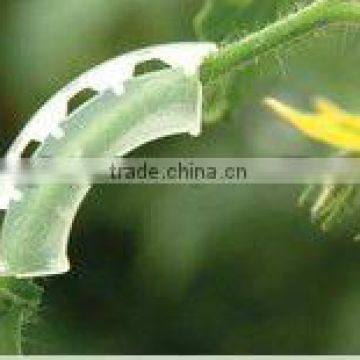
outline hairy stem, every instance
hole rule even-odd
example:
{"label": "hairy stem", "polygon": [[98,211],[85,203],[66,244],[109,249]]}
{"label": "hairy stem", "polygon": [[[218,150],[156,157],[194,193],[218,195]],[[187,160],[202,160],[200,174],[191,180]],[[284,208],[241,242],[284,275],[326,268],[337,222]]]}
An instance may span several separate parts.
{"label": "hairy stem", "polygon": [[226,45],[216,54],[208,58],[203,64],[201,70],[201,80],[205,84],[215,80],[220,76],[246,63],[267,51],[277,47],[302,35],[310,31],[333,23],[346,22],[360,22],[360,0],[319,0],[293,14],[291,14],[284,18],[236,42]]}

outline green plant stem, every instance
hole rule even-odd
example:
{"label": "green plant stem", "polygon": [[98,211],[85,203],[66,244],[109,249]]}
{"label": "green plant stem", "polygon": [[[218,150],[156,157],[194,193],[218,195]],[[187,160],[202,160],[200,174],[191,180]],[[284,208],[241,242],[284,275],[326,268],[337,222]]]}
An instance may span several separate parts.
{"label": "green plant stem", "polygon": [[360,0],[318,0],[306,7],[295,13],[290,15],[246,37],[241,40],[227,45],[221,48],[219,52],[205,60],[201,68],[201,79],[204,85],[208,83],[255,58],[260,55],[289,41],[291,41],[308,32],[330,24],[344,22],[360,22]]}

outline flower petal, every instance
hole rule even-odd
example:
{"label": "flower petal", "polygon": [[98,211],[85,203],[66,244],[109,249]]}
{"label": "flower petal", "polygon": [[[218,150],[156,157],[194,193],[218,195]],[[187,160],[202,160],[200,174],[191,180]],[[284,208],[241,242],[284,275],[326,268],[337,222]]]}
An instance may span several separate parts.
{"label": "flower petal", "polygon": [[318,113],[312,114],[307,114],[288,106],[273,98],[266,98],[264,103],[283,118],[288,121],[298,129],[308,136],[314,139],[346,150],[355,151],[360,151],[360,117],[351,115],[345,112],[329,101],[324,99],[319,98],[315,100],[315,106]]}

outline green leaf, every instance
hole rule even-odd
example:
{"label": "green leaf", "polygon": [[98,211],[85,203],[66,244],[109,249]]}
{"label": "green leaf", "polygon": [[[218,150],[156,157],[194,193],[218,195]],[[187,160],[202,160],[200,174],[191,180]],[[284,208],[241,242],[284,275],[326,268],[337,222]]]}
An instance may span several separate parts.
{"label": "green leaf", "polygon": [[0,355],[21,354],[22,330],[25,325],[29,323],[36,312],[39,302],[40,302],[41,292],[40,288],[30,281],[24,280],[6,279],[0,279]]}

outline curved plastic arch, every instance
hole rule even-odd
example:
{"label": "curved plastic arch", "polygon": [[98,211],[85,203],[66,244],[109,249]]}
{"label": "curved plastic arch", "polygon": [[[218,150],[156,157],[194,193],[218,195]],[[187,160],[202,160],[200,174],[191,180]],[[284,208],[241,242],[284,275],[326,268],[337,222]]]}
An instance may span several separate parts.
{"label": "curved plastic arch", "polygon": [[[159,138],[184,133],[196,136],[200,134],[201,128],[202,88],[197,75],[197,70],[205,56],[215,50],[215,44],[194,44],[166,45],[139,51],[113,59],[91,70],[72,82],[47,102],[34,116],[10,148],[7,158],[12,166],[16,164],[23,150],[32,139],[43,142],[32,158],[53,157],[59,158],[74,157],[90,157],[123,156],[139,146]],[[52,275],[67,272],[70,266],[67,254],[67,243],[73,220],[81,203],[92,185],[86,182],[82,185],[46,184],[30,187],[25,186],[15,189],[17,201],[11,201],[4,221],[0,246],[0,276],[30,277]],[[150,59],[158,58],[176,68],[147,74],[131,79],[131,75],[137,63]],[[66,118],[66,107],[68,99],[83,88],[95,88],[99,93]],[[54,123],[49,124],[50,115],[57,113]],[[19,190],[22,196],[19,201]]]}

